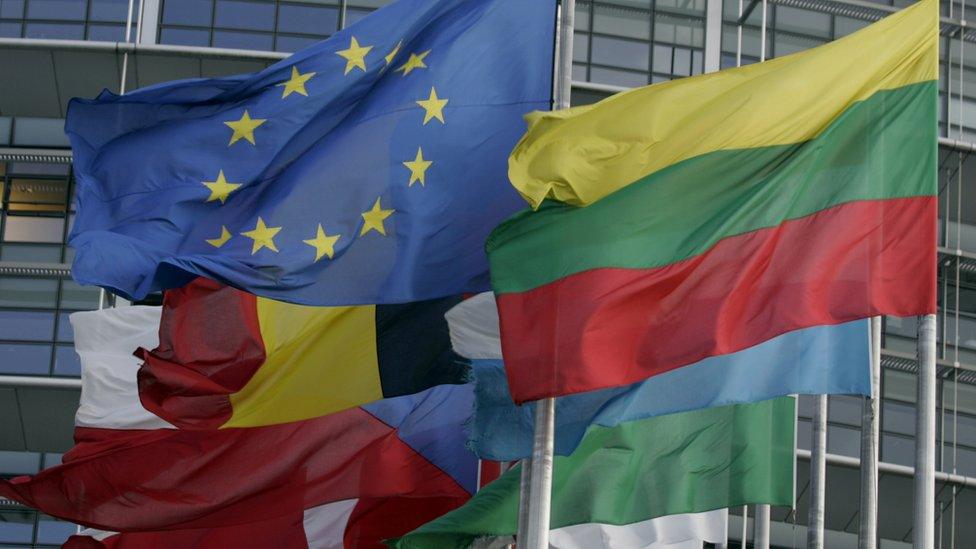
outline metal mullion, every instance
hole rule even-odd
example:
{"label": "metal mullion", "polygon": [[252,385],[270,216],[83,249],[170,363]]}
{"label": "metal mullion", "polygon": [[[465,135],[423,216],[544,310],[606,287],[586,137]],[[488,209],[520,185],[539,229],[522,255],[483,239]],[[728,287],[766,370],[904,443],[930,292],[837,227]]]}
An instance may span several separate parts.
{"label": "metal mullion", "polygon": [[211,18],[209,28],[209,40],[208,42],[210,47],[214,47],[214,43],[216,22],[216,0],[211,0]]}
{"label": "metal mullion", "polygon": [[[649,34],[648,45],[648,51],[647,74],[646,79],[648,83],[653,83],[654,61],[655,32],[657,9],[657,0],[651,0],[651,7],[650,12],[648,15]],[[674,65],[673,56],[673,48],[672,51],[672,70]]]}
{"label": "metal mullion", "polygon": [[589,6],[588,36],[587,45],[586,68],[586,80],[591,82],[593,40],[595,9],[595,2],[590,1]]}

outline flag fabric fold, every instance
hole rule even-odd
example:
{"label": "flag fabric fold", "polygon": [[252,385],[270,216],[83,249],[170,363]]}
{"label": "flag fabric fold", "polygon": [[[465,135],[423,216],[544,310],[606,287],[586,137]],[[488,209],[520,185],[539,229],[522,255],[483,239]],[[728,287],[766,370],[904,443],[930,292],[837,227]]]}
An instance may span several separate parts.
{"label": "flag fabric fold", "polygon": [[287,515],[298,516],[316,506],[353,499],[379,505],[387,498],[406,498],[422,509],[422,501],[463,502],[476,490],[478,462],[467,448],[463,425],[470,414],[473,398],[470,385],[443,385],[415,395],[383,400],[323,417],[271,426],[200,431],[175,429],[137,405],[136,374],[139,365],[132,353],[134,346],[155,347],[158,326],[146,321],[159,318],[158,308],[128,307],[73,314],[71,320],[82,365],[83,389],[75,434],[76,444],[63,458],[63,464],[32,476],[0,481],[0,494],[60,518],[99,529],[118,531],[151,531],[225,527],[257,522]]}
{"label": "flag fabric fold", "polygon": [[[598,535],[599,530],[612,531],[618,540],[641,538],[654,530],[646,521],[664,516],[703,512],[750,503],[793,504],[794,430],[795,402],[790,396],[757,403],[700,410],[624,423],[612,428],[593,426],[578,449],[571,456],[558,456],[554,459],[551,528],[560,532],[559,539],[569,538],[566,546],[573,547]],[[397,540],[396,548],[465,548],[480,539],[512,536],[517,528],[520,468],[515,467],[477,493],[468,503]]]}
{"label": "flag fabric fold", "polygon": [[[791,332],[736,353],[708,358],[691,365],[626,386],[558,397],[556,401],[554,452],[560,455],[568,455],[574,451],[590,425],[612,427],[625,422],[695,409],[754,402],[792,394],[871,394],[868,320],[861,320],[832,326],[819,326]],[[472,449],[483,459],[510,461],[531,457],[535,403],[516,406],[512,399],[501,354],[498,316],[493,294],[486,292],[461,302],[447,313],[452,344],[457,353],[471,360],[475,379],[475,414],[470,428]]]}
{"label": "flag fabric fold", "polygon": [[406,304],[339,307],[304,306],[262,298],[201,277],[185,287],[165,292],[158,347],[140,348],[137,355],[145,361],[138,376],[142,405],[179,428],[194,429],[262,426],[314,418],[385,398],[414,394],[437,385],[466,383],[470,377],[468,366],[452,351],[444,313],[460,300],[451,297]]}
{"label": "flag fabric fold", "polygon": [[531,128],[510,156],[511,182],[539,209],[516,214],[493,231],[487,243],[493,288],[498,295],[504,353],[513,397],[518,402],[629,384],[713,356],[736,352],[794,330],[881,315],[908,316],[936,312],[936,283],[938,4],[925,0],[830,44],[763,63],[631,90],[590,106],[531,116]]}
{"label": "flag fabric fold", "polygon": [[522,201],[505,180],[507,155],[524,130],[523,114],[550,105],[555,2],[511,0],[401,0],[381,9],[327,39],[254,74],[163,83],[118,96],[105,90],[97,99],[70,101],[65,128],[71,142],[78,190],[78,212],[69,241],[77,251],[72,271],[79,283],[99,285],[125,297],[139,299],[154,291],[181,286],[198,276],[219,280],[254,294],[295,303],[337,305],[410,302],[488,289],[487,262],[482,243],[493,226],[518,209]]}

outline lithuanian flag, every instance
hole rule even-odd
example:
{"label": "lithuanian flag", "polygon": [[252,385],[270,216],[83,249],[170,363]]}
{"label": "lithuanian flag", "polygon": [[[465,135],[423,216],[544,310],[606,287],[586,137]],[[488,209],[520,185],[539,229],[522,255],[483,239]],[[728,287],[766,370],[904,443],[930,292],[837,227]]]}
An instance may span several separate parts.
{"label": "lithuanian flag", "polygon": [[924,0],[865,29],[824,46],[756,65],[635,89],[590,106],[528,115],[529,129],[510,157],[510,179],[535,209],[514,216],[492,232],[487,245],[500,314],[503,349],[513,397],[519,402],[630,383],[713,356],[734,352],[792,330],[883,314],[903,316],[935,312],[936,278],[938,9],[936,0]]}
{"label": "lithuanian flag", "polygon": [[403,304],[338,307],[305,306],[262,298],[204,278],[165,293],[158,348],[151,350],[140,348],[135,355],[145,361],[138,374],[140,399],[144,407],[178,427],[188,429],[265,426],[315,418],[382,399],[417,393],[437,385],[466,383],[468,376],[468,365],[452,351],[445,313],[461,300],[454,297]]}

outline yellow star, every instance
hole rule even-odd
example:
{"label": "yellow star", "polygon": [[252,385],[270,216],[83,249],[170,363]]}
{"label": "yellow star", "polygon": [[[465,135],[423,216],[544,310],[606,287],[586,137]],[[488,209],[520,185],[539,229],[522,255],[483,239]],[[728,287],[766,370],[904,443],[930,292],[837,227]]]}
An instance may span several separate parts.
{"label": "yellow star", "polygon": [[337,51],[336,54],[347,60],[344,72],[344,74],[348,74],[353,68],[359,68],[364,71],[366,70],[365,57],[374,46],[367,46],[361,47],[355,37],[352,37],[349,49]]}
{"label": "yellow star", "polygon": [[316,252],[315,262],[326,256],[331,260],[334,255],[334,244],[340,239],[341,235],[330,236],[326,234],[321,224],[318,224],[316,236],[312,239],[304,240],[303,242],[315,248]]}
{"label": "yellow star", "polygon": [[222,225],[221,230],[221,234],[218,238],[214,239],[206,239],[207,243],[216,248],[220,248],[231,238],[231,234],[226,227]]}
{"label": "yellow star", "polygon": [[424,62],[424,60],[431,50],[428,50],[418,55],[411,53],[411,54],[406,63],[396,69],[397,72],[402,71],[404,76],[405,76],[415,69],[423,68],[427,68],[427,66]]}
{"label": "yellow star", "polygon": [[397,43],[397,44],[391,52],[383,58],[386,60],[386,65],[389,65],[394,59],[399,52],[402,45],[402,40]]}
{"label": "yellow star", "polygon": [[449,101],[448,99],[439,99],[436,93],[436,90],[432,86],[429,98],[425,100],[419,100],[415,102],[425,110],[425,115],[423,123],[425,125],[432,119],[436,118],[443,124],[445,121],[443,115],[443,109]]}
{"label": "yellow star", "polygon": [[267,119],[252,119],[246,109],[241,119],[234,121],[225,121],[224,124],[233,129],[233,134],[228,145],[229,147],[242,138],[245,139],[253,145],[256,145],[254,135],[254,130],[265,122]]}
{"label": "yellow star", "polygon": [[253,239],[252,251],[252,255],[262,248],[266,247],[277,253],[278,251],[272,238],[281,230],[281,227],[267,227],[261,217],[258,217],[256,227],[252,230],[240,233],[241,235]]}
{"label": "yellow star", "polygon": [[388,210],[381,209],[381,199],[377,198],[371,210],[362,213],[364,224],[360,232],[360,236],[367,234],[370,230],[375,230],[385,237],[386,233],[383,221],[396,211],[392,209]]}
{"label": "yellow star", "polygon": [[315,72],[299,73],[297,67],[293,65],[290,79],[276,85],[284,87],[282,98],[286,98],[293,93],[298,93],[307,97],[308,95],[304,85],[316,74]]}
{"label": "yellow star", "polygon": [[203,181],[202,184],[209,188],[211,192],[210,196],[207,198],[207,202],[218,200],[223,204],[229,196],[229,194],[241,186],[241,184],[233,183],[229,183],[225,178],[223,171],[219,170],[218,176],[216,181]]}
{"label": "yellow star", "polygon": [[425,172],[433,163],[433,161],[425,160],[422,154],[422,148],[418,147],[416,158],[412,161],[406,161],[401,163],[410,170],[411,174],[408,186],[412,186],[413,183],[419,181],[423,187],[425,185]]}

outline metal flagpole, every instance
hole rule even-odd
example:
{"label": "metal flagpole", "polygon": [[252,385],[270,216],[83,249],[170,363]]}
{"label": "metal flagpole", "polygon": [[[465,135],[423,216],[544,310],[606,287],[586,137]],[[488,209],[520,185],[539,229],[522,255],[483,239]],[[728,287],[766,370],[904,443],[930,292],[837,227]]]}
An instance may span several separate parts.
{"label": "metal flagpole", "polygon": [[770,504],[756,504],[754,536],[754,549],[769,549],[770,545]]}
{"label": "metal flagpole", "polygon": [[532,461],[530,458],[521,460],[520,482],[519,509],[517,533],[516,540],[527,540],[528,516],[530,493],[530,474]]}
{"label": "metal flagpole", "polygon": [[859,549],[877,549],[877,513],[879,441],[879,418],[878,409],[881,396],[879,392],[880,388],[881,317],[877,316],[870,319],[870,364],[872,393],[870,397],[865,397],[862,403],[861,437],[860,444],[860,472]]}
{"label": "metal flagpole", "polygon": [[936,321],[935,314],[918,316],[918,359],[919,369],[917,387],[917,406],[915,435],[916,453],[915,457],[913,545],[914,549],[930,549],[934,547],[935,493],[935,465],[936,383],[936,343],[935,339]]}
{"label": "metal flagpole", "polygon": [[[525,521],[526,525],[524,537],[518,540],[519,549],[548,549],[550,520],[553,461],[555,398],[548,398],[536,401],[533,441],[533,449],[530,467],[527,514]],[[572,72],[572,61],[575,15],[575,0],[562,0],[559,8],[554,98],[554,109],[564,109],[570,107]]]}
{"label": "metal flagpole", "polygon": [[808,522],[808,549],[823,549],[824,545],[825,487],[826,465],[827,413],[828,404],[827,395],[815,395],[812,423],[810,499]]}

